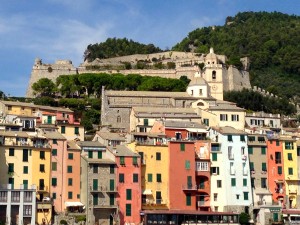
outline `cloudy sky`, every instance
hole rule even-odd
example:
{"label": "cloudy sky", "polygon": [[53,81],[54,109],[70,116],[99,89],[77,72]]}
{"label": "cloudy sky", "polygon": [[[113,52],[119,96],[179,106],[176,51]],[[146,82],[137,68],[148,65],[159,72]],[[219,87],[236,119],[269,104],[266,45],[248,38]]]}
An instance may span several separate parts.
{"label": "cloudy sky", "polygon": [[44,63],[53,63],[58,59],[70,59],[76,67],[82,62],[84,51],[88,45],[105,41],[108,37],[127,38],[145,44],[151,43],[163,49],[170,48],[183,39],[191,31],[200,27],[216,25],[223,25],[227,16],[233,16],[239,12],[248,11],[276,11],[289,14],[300,15],[300,2],[296,0],[8,0],[0,0],[0,89],[6,94],[12,96],[24,96],[25,94],[31,71],[35,58],[41,58]]}

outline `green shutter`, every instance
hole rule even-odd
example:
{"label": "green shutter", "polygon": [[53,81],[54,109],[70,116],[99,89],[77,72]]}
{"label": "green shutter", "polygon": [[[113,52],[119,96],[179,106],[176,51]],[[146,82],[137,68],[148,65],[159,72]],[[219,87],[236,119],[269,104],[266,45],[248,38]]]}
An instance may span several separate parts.
{"label": "green shutter", "polygon": [[56,193],[54,191],[52,194],[52,199],[56,199]]}
{"label": "green shutter", "polygon": [[245,135],[240,135],[240,141],[245,142]]}
{"label": "green shutter", "polygon": [[189,194],[186,194],[186,206],[191,206],[191,194],[187,193]]}
{"label": "green shutter", "polygon": [[280,144],[279,140],[276,140],[276,146],[280,146]]}
{"label": "green shutter", "polygon": [[248,196],[248,192],[244,192],[243,195],[244,193],[244,200],[248,200],[249,199]]}
{"label": "green shutter", "polygon": [[72,178],[68,178],[68,186],[72,186],[73,184],[73,179]]}
{"label": "green shutter", "polygon": [[14,148],[9,148],[9,156],[14,156]]}
{"label": "green shutter", "polygon": [[243,180],[243,186],[246,187],[247,185],[247,179],[245,177]]}
{"label": "green shutter", "polygon": [[110,179],[110,191],[114,191],[115,185],[114,184],[114,180],[112,179]]}
{"label": "green shutter", "polygon": [[231,178],[231,186],[234,187],[236,186],[236,179],[235,178]]}
{"label": "green shutter", "polygon": [[67,168],[67,172],[70,173],[72,173],[72,166],[68,166]]}
{"label": "green shutter", "polygon": [[144,126],[148,126],[149,124],[149,123],[148,119],[144,119]]}
{"label": "green shutter", "polygon": [[137,161],[137,157],[135,156],[133,156],[132,160],[133,158],[133,165],[138,165]]}
{"label": "green shutter", "polygon": [[28,174],[28,166],[24,166],[23,169],[23,174]]}
{"label": "green shutter", "polygon": [[273,213],[273,220],[274,222],[278,222],[278,217],[279,219],[278,214],[279,213]]}
{"label": "green shutter", "polygon": [[248,154],[253,154],[253,147],[252,146],[248,146]]}
{"label": "green shutter", "polygon": [[94,191],[98,190],[98,179],[93,179],[93,189]]}
{"label": "green shutter", "polygon": [[23,180],[24,189],[27,189],[28,187],[28,180]]}
{"label": "green shutter", "polygon": [[125,165],[125,160],[124,156],[120,156],[120,163],[121,165]]}
{"label": "green shutter", "polygon": [[40,151],[40,159],[45,159],[45,151]]}
{"label": "green shutter", "polygon": [[115,169],[114,165],[110,165],[110,174],[114,174],[115,170]]}
{"label": "green shutter", "polygon": [[72,161],[73,157],[73,153],[68,153],[68,159],[71,159]]}
{"label": "green shutter", "polygon": [[126,200],[132,200],[132,190],[130,189],[126,189]]}
{"label": "green shutter", "polygon": [[52,149],[52,156],[57,156],[57,149]]}
{"label": "green shutter", "polygon": [[148,182],[152,182],[152,174],[148,174]]}
{"label": "green shutter", "polygon": [[73,193],[72,192],[68,192],[68,199],[72,199],[73,195]]}
{"label": "green shutter", "polygon": [[264,155],[266,154],[266,148],[267,147],[263,146],[261,148],[261,154]]}
{"label": "green shutter", "polygon": [[98,159],[102,159],[102,151],[98,151]]}
{"label": "green shutter", "polygon": [[119,175],[119,183],[124,183],[124,175],[125,174],[121,173]]}
{"label": "green shutter", "polygon": [[93,157],[93,151],[88,151],[88,158],[92,159]]}
{"label": "green shutter", "polygon": [[114,194],[110,194],[109,197],[110,206],[113,206],[115,203],[115,195]]}
{"label": "green shutter", "polygon": [[289,175],[293,175],[293,168],[288,168],[288,173]]}
{"label": "green shutter", "polygon": [[190,169],[190,160],[185,160],[185,169]]}
{"label": "green shutter", "polygon": [[74,133],[77,134],[79,134],[79,127],[75,127],[74,129]]}
{"label": "green shutter", "polygon": [[93,197],[93,205],[98,205],[98,194],[94,194]]}
{"label": "green shutter", "polygon": [[250,162],[250,171],[254,171],[255,170],[254,167],[254,162]]}
{"label": "green shutter", "polygon": [[52,186],[57,186],[57,178],[52,178]]}
{"label": "green shutter", "polygon": [[157,182],[162,182],[161,175],[162,174],[157,174],[156,179],[157,177]]}
{"label": "green shutter", "polygon": [[180,151],[185,151],[185,143],[180,143]]}
{"label": "green shutter", "polygon": [[8,173],[13,173],[14,171],[14,164],[13,163],[9,163],[8,166]]}
{"label": "green shutter", "polygon": [[217,153],[212,153],[212,161],[217,161]]}
{"label": "green shutter", "polygon": [[266,163],[262,163],[262,171],[267,171],[267,168]]}
{"label": "green shutter", "polygon": [[292,157],[292,153],[288,153],[288,160],[293,160]]}
{"label": "green shutter", "polygon": [[57,162],[52,162],[52,171],[57,171]]}
{"label": "green shutter", "polygon": [[126,204],[126,216],[131,216],[131,204]]}
{"label": "green shutter", "polygon": [[65,129],[66,127],[65,126],[61,126],[61,133],[64,134],[65,134]]}
{"label": "green shutter", "polygon": [[278,166],[277,169],[279,175],[283,174],[282,173],[282,166]]}
{"label": "green shutter", "polygon": [[136,183],[138,182],[138,174],[133,174],[133,182]]}
{"label": "green shutter", "polygon": [[23,149],[23,162],[28,162],[28,149]]}
{"label": "green shutter", "polygon": [[233,140],[232,135],[228,135],[227,137],[228,141],[232,142]]}

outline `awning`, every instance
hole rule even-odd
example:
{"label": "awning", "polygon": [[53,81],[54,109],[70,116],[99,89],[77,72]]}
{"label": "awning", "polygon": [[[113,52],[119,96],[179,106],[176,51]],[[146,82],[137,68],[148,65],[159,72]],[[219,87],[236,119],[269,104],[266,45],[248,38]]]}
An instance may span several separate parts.
{"label": "awning", "polygon": [[143,195],[152,195],[152,190],[150,189],[146,189],[143,191]]}
{"label": "awning", "polygon": [[80,202],[65,202],[65,206],[68,207],[84,206],[85,205]]}
{"label": "awning", "polygon": [[209,132],[205,129],[197,128],[187,128],[186,130],[190,132],[199,133],[207,133]]}

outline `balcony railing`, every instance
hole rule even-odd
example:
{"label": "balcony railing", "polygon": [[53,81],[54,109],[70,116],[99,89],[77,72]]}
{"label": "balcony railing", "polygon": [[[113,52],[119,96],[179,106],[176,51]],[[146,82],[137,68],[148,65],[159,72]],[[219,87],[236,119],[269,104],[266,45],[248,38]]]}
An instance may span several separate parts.
{"label": "balcony railing", "polygon": [[197,188],[198,190],[197,185],[189,184],[185,184],[187,185],[182,185],[182,190],[197,190]]}
{"label": "balcony railing", "polygon": [[198,208],[200,206],[205,206],[205,201],[197,201]]}
{"label": "balcony railing", "polygon": [[48,186],[37,186],[37,191],[40,192],[48,192],[49,190]]}

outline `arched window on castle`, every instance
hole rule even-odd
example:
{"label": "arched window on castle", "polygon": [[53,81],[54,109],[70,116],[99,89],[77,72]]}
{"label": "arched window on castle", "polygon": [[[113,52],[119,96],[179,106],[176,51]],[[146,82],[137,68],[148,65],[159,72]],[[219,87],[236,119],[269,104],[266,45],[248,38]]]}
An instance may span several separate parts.
{"label": "arched window on castle", "polygon": [[117,123],[121,123],[121,116],[117,116]]}
{"label": "arched window on castle", "polygon": [[204,103],[202,102],[200,102],[196,105],[199,106],[204,106]]}
{"label": "arched window on castle", "polygon": [[212,71],[212,79],[215,80],[216,78],[216,71]]}

